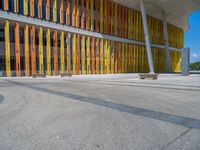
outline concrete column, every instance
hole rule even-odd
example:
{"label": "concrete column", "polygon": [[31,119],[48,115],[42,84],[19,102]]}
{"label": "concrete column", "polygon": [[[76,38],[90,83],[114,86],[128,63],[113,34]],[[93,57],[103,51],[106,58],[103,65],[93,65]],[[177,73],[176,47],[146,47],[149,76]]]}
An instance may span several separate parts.
{"label": "concrete column", "polygon": [[164,38],[165,43],[166,55],[166,72],[171,72],[170,55],[169,44],[168,36],[168,32],[167,19],[166,14],[167,13],[163,12],[163,24]]}
{"label": "concrete column", "polygon": [[144,4],[144,0],[140,0],[140,4],[142,15],[143,27],[144,29],[145,39],[147,50],[148,60],[150,72],[151,73],[153,74],[154,72],[154,67],[153,63],[152,54],[150,42],[149,33],[148,27],[147,20],[146,12]]}

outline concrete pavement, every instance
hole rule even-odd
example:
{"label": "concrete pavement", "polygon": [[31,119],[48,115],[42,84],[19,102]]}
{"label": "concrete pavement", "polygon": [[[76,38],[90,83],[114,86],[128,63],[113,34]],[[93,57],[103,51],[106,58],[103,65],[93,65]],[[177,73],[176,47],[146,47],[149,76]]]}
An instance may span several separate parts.
{"label": "concrete pavement", "polygon": [[200,74],[195,74],[188,76],[181,76],[177,74],[172,75],[166,74],[161,74],[158,81],[146,80],[139,80],[138,74],[125,74],[123,75],[97,75],[73,76],[72,78],[48,77],[44,79],[38,78],[34,79],[26,77],[18,78],[0,78],[0,149],[4,149],[31,150],[36,149],[63,150],[67,149],[80,150],[134,150],[132,149],[140,150],[180,150],[200,150]]}

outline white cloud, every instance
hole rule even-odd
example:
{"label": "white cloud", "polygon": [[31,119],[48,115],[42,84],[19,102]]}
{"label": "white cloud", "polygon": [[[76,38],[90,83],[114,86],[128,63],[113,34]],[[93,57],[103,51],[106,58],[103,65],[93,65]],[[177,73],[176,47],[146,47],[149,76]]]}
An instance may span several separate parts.
{"label": "white cloud", "polygon": [[200,58],[200,54],[193,53],[192,56],[194,58]]}

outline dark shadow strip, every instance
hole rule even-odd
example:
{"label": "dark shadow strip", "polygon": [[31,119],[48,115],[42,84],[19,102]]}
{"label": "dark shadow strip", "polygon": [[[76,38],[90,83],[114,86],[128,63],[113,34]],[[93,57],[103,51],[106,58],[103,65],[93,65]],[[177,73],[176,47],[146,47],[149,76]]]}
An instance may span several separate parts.
{"label": "dark shadow strip", "polygon": [[0,103],[3,103],[1,102],[5,99],[4,98],[1,94],[0,97]]}
{"label": "dark shadow strip", "polygon": [[187,117],[179,116],[165,113],[161,112],[158,112],[146,109],[130,106],[122,104],[120,104],[104,100],[95,98],[77,95],[64,92],[57,91],[40,87],[24,84],[12,81],[6,80],[7,81],[12,83],[18,85],[28,88],[33,89],[38,91],[63,97],[68,98],[75,100],[92,104],[99,106],[101,106],[119,111],[141,116],[162,121],[179,125],[189,128],[193,128],[200,129],[200,120]]}

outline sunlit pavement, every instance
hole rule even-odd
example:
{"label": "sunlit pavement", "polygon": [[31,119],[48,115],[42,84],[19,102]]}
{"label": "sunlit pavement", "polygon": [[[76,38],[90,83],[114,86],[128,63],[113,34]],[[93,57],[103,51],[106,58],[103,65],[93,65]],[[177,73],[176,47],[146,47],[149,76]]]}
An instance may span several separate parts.
{"label": "sunlit pavement", "polygon": [[155,150],[200,150],[200,74],[195,74],[188,76],[183,76],[176,74],[160,74],[158,80],[139,80],[138,74],[126,74],[122,75],[90,75],[67,77],[56,77],[38,78],[34,79],[30,77],[14,78],[0,78],[0,150],[8,150],[12,149],[23,150],[44,150],[48,149],[53,150],[83,150]]}

